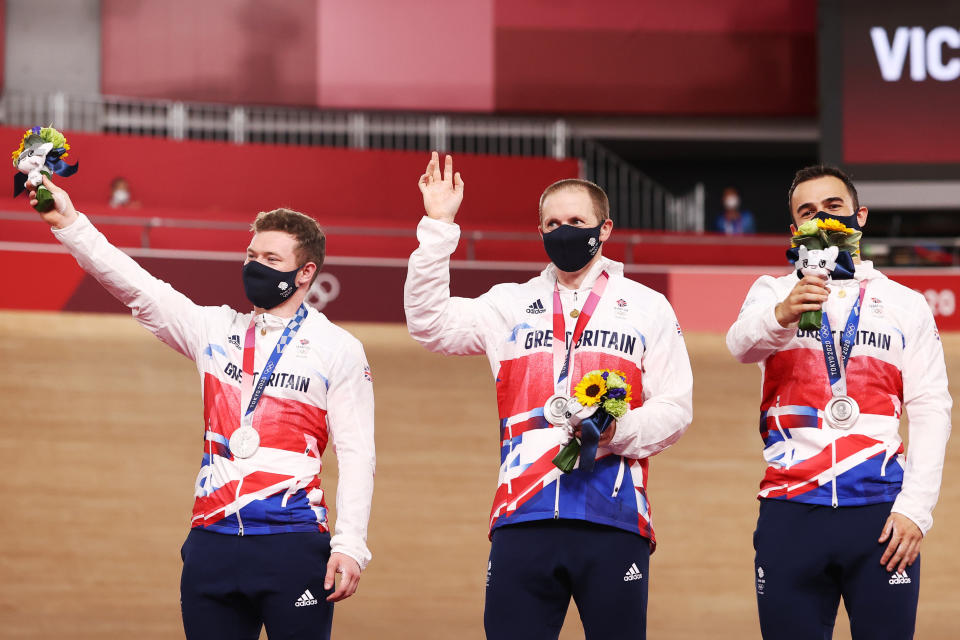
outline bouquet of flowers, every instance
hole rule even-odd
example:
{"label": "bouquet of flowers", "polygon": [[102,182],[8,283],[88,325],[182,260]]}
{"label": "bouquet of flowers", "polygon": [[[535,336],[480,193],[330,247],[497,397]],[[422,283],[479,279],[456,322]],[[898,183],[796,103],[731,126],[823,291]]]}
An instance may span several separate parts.
{"label": "bouquet of flowers", "polygon": [[[595,370],[588,372],[575,387],[574,396],[570,403],[570,426],[581,426],[581,438],[572,437],[553,460],[554,465],[566,473],[572,470],[579,457],[580,468],[586,471],[592,470],[595,457],[596,441],[613,420],[621,418],[629,411],[631,399],[631,386],[622,372],[610,370]],[[588,456],[580,455],[582,447],[593,454]]]}
{"label": "bouquet of flowers", "polygon": [[[830,276],[839,271],[846,277],[852,277],[854,269],[853,257],[859,255],[859,242],[862,235],[860,231],[852,229],[835,219],[812,219],[802,224],[791,237],[791,248],[787,253],[790,258],[796,261],[798,279],[808,275]],[[822,322],[822,311],[804,311],[799,322],[799,329],[806,331],[820,329]]]}
{"label": "bouquet of flowers", "polygon": [[12,152],[13,165],[19,171],[14,176],[14,198],[26,190],[22,174],[26,174],[31,185],[36,188],[38,204],[34,208],[40,212],[46,212],[53,208],[53,196],[42,184],[42,177],[55,174],[66,178],[77,171],[78,164],[68,165],[64,159],[68,154],[70,147],[64,135],[53,127],[41,127],[37,126],[27,130],[22,137],[19,147]]}

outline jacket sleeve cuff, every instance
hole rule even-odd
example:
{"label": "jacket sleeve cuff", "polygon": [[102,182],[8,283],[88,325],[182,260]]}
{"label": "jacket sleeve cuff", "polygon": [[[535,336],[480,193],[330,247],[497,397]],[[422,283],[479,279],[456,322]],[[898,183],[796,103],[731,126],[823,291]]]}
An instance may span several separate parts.
{"label": "jacket sleeve cuff", "polygon": [[331,539],[331,553],[340,553],[348,556],[355,560],[363,571],[372,559],[372,554],[364,543],[352,536],[341,534],[336,534]]}
{"label": "jacket sleeve cuff", "polygon": [[764,313],[762,317],[762,328],[770,335],[782,341],[787,340],[797,331],[799,321],[791,323],[784,327],[779,323],[776,317],[776,308],[779,302],[771,307],[768,312]]}
{"label": "jacket sleeve cuff", "polygon": [[636,438],[640,430],[640,425],[641,419],[635,409],[627,412],[624,416],[616,420],[616,429],[613,436],[606,447],[615,454],[620,455],[623,449],[630,439]]}
{"label": "jacket sleeve cuff", "polygon": [[901,500],[899,496],[895,501],[890,513],[897,513],[906,517],[916,524],[925,537],[928,531],[932,528],[933,520],[932,515],[928,514],[918,514],[916,509],[911,509],[909,504],[906,504],[907,500]]}
{"label": "jacket sleeve cuff", "polygon": [[70,224],[61,228],[49,228],[57,240],[65,244],[69,244],[70,240],[92,226],[92,224],[86,215],[78,211],[78,217]]}
{"label": "jacket sleeve cuff", "polygon": [[455,251],[460,239],[460,228],[457,224],[434,219],[424,215],[417,227],[417,237],[421,246],[427,246],[435,250],[444,252],[449,255]]}

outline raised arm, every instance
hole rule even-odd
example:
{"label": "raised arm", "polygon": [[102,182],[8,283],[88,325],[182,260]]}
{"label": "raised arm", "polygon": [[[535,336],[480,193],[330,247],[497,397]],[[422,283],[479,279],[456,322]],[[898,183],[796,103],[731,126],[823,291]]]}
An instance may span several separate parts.
{"label": "raised arm", "polygon": [[[54,208],[39,215],[51,228],[55,236],[68,250],[82,268],[96,279],[112,295],[131,309],[136,320],[164,342],[191,359],[196,359],[196,350],[200,347],[202,326],[202,309],[166,283],[152,276],[131,258],[108,242],[105,238],[82,213],[77,212],[67,192],[44,176],[43,183],[51,192],[54,198]],[[36,204],[36,192],[31,185],[30,200],[31,207]]]}
{"label": "raised arm", "polygon": [[404,304],[408,328],[412,337],[432,351],[448,354],[475,355],[485,353],[483,335],[496,323],[499,316],[484,296],[476,299],[450,297],[450,257],[459,242],[460,228],[453,222],[463,198],[463,183],[459,173],[454,173],[452,156],[446,156],[444,171],[441,175],[438,153],[434,152],[418,184],[423,197],[425,216],[418,225],[417,234],[420,245],[412,254],[408,264],[408,273],[404,289]]}
{"label": "raised arm", "polygon": [[775,286],[776,280],[769,276],[762,276],[752,286],[743,304],[738,318],[728,331],[726,338],[728,348],[733,356],[743,363],[754,363],[762,361],[784,346],[796,332],[796,325],[803,311],[820,310],[829,293],[822,279],[812,276],[804,276],[782,300]]}

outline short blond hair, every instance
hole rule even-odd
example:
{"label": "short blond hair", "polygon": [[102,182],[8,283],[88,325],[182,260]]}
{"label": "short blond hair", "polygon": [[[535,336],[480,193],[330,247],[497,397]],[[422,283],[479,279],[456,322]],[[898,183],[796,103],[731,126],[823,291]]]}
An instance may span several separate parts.
{"label": "short blond hair", "polygon": [[606,193],[599,185],[587,180],[576,178],[570,178],[557,181],[547,187],[542,194],[539,201],[538,211],[541,224],[543,219],[542,211],[544,202],[549,195],[556,192],[569,189],[583,189],[591,199],[595,215],[600,225],[610,218],[609,200]]}

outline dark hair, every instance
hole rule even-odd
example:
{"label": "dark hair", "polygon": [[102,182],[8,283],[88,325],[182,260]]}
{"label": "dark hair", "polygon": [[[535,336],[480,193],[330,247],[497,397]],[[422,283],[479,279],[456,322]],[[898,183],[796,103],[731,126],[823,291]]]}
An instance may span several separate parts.
{"label": "dark hair", "polygon": [[794,214],[792,204],[792,198],[797,187],[801,183],[822,177],[828,176],[837,178],[845,185],[852,200],[852,207],[855,214],[860,207],[857,191],[850,177],[840,169],[834,166],[824,165],[813,165],[801,169],[797,171],[788,192],[788,206],[791,216]]}
{"label": "dark hair", "polygon": [[294,237],[297,242],[295,253],[298,264],[303,265],[309,262],[315,262],[317,270],[313,278],[315,280],[325,259],[325,235],[316,220],[304,214],[285,208],[280,208],[267,212],[260,212],[251,226],[251,231],[258,233],[268,231],[279,231],[287,233]]}
{"label": "dark hair", "polygon": [[596,184],[590,181],[582,179],[563,179],[548,186],[541,195],[538,208],[539,215],[542,223],[542,209],[543,203],[548,196],[553,193],[564,189],[579,188],[585,190],[593,203],[594,212],[598,220],[601,224],[610,218],[608,197],[602,188]]}

